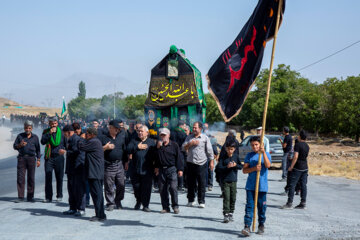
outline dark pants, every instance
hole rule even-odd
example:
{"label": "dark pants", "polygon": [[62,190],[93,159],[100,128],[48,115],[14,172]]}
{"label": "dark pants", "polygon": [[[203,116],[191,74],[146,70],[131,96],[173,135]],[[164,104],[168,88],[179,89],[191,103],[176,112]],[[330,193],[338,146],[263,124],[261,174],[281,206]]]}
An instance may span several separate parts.
{"label": "dark pants", "polygon": [[[284,186],[285,192],[287,192],[288,194],[290,186],[291,175],[292,171],[291,171],[287,173],[287,183],[285,187]],[[298,180],[298,184],[297,182],[295,189],[296,192],[300,190],[301,190],[300,182]],[[291,166],[291,160],[288,160],[288,166]]]}
{"label": "dark pants", "polygon": [[89,184],[87,179],[86,182],[86,189],[85,187],[86,191],[86,205],[90,205],[90,189]]}
{"label": "dark pants", "polygon": [[207,186],[209,187],[213,187],[213,171],[210,169],[209,164],[208,162],[207,164]]}
{"label": "dark pants", "polygon": [[[105,197],[107,204],[106,203],[107,206],[112,205],[120,205],[121,200],[125,199],[124,198],[125,190],[125,173],[122,162],[120,160],[120,162],[108,164],[109,163],[105,163],[104,181],[105,193]],[[116,189],[116,193],[114,195],[114,184]]]}
{"label": "dark pants", "polygon": [[223,214],[234,213],[236,200],[237,186],[237,182],[229,182],[231,183],[224,182],[223,185]]}
{"label": "dark pants", "polygon": [[[253,219],[254,204],[255,192],[256,191],[246,190],[246,194],[247,196],[246,200],[245,213],[244,220],[244,224],[250,227],[252,223]],[[264,224],[266,219],[265,215],[267,206],[266,205],[266,192],[258,192],[258,201],[257,206],[258,216],[258,220],[259,224]]]}
{"label": "dark pants", "polygon": [[288,203],[292,203],[293,201],[294,196],[295,188],[298,182],[300,183],[301,191],[300,198],[301,196],[301,203],[306,203],[307,189],[307,184],[308,170],[304,171],[301,171],[294,169],[291,172],[290,176],[290,180],[288,198]]}
{"label": "dark pants", "polygon": [[188,170],[187,176],[188,186],[188,192],[187,197],[189,202],[194,202],[195,198],[195,191],[197,190],[198,203],[200,204],[204,204],[205,202],[205,190],[206,180],[207,168],[207,164],[199,165],[188,162],[187,164]]}
{"label": "dark pants", "polygon": [[35,183],[35,172],[36,158],[34,157],[30,157],[18,156],[17,173],[17,183],[18,197],[20,198],[24,198],[25,190],[25,181],[26,171],[27,173],[27,199],[29,200],[33,199],[34,195]]}
{"label": "dark pants", "polygon": [[178,207],[178,198],[177,185],[178,187],[177,178],[177,172],[176,167],[171,167],[166,169],[160,168],[159,177],[159,192],[160,192],[162,208],[168,210],[169,210],[169,193],[170,191],[172,205],[171,205],[173,209]]}
{"label": "dark pants", "polygon": [[57,195],[55,196],[58,198],[62,198],[63,196],[62,189],[63,185],[64,167],[64,156],[60,155],[59,156],[45,160],[45,198],[50,200],[51,201],[53,196],[52,181],[52,173],[54,169],[55,174],[56,182]]}
{"label": "dark pants", "polygon": [[131,176],[131,181],[133,186],[134,194],[137,203],[141,203],[144,207],[149,207],[150,199],[151,198],[152,186],[153,174],[151,173],[144,175],[133,173]]}
{"label": "dark pants", "polygon": [[[85,173],[83,169],[82,168],[82,172],[77,173],[73,174],[67,174],[67,185],[68,189],[69,199],[70,210],[80,210],[84,211],[85,210],[86,202],[86,186]],[[80,169],[77,170],[81,171]]]}
{"label": "dark pants", "polygon": [[90,188],[90,192],[94,205],[96,217],[100,218],[101,219],[106,219],[106,216],[104,208],[103,186],[103,180],[95,179],[88,179],[89,186]]}
{"label": "dark pants", "polygon": [[286,153],[285,152],[282,158],[282,177],[284,180],[287,176],[288,169],[289,167],[288,162],[288,158],[289,152]]}

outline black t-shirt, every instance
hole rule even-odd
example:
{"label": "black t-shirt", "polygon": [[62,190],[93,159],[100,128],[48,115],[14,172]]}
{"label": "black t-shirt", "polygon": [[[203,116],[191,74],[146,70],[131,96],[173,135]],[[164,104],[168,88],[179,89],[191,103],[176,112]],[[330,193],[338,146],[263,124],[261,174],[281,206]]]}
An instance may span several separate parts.
{"label": "black t-shirt", "polygon": [[308,169],[307,158],[309,151],[310,148],[306,142],[300,142],[300,141],[296,143],[294,148],[294,152],[298,152],[298,158],[296,163],[294,167],[294,169],[300,170],[304,170]]}
{"label": "black t-shirt", "polygon": [[283,148],[284,153],[286,153],[290,152],[290,151],[292,147],[292,137],[289,133],[289,135],[286,135],[284,138],[283,144],[284,143],[286,143],[287,144],[285,148]]}

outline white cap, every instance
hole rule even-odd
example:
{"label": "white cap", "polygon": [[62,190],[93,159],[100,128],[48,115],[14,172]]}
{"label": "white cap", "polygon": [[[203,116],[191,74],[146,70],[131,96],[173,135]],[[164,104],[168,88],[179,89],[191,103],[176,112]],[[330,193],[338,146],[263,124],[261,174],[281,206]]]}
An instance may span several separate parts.
{"label": "white cap", "polygon": [[256,129],[257,130],[262,130],[262,126],[261,126]]}
{"label": "white cap", "polygon": [[159,131],[159,135],[163,134],[166,135],[170,135],[170,130],[167,128],[160,128]]}

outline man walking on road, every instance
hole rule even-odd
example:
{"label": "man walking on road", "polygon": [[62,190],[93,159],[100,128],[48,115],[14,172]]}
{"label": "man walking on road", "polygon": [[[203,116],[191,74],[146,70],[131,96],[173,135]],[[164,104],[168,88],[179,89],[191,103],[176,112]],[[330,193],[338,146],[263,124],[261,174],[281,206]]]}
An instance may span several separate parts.
{"label": "man walking on road", "polygon": [[[116,120],[113,120],[109,122],[108,132],[102,136],[102,142],[104,153],[105,165],[104,182],[105,188],[106,210],[111,212],[114,208],[118,209],[122,209],[122,205],[121,202],[124,198],[125,190],[125,175],[124,164],[127,171],[128,162],[127,164],[126,146],[126,139],[125,130],[120,130],[120,122]],[[116,189],[116,194],[114,191],[114,185]]]}
{"label": "man walking on road", "polygon": [[24,202],[25,184],[25,177],[27,171],[27,201],[33,202],[35,185],[35,166],[40,167],[40,145],[39,141],[38,136],[32,133],[33,125],[32,121],[25,121],[24,126],[24,132],[19,134],[16,139],[12,147],[19,152],[18,158],[17,171],[17,180],[18,198],[15,202]]}
{"label": "man walking on road", "polygon": [[86,174],[90,188],[90,192],[94,205],[96,215],[90,218],[90,221],[102,221],[106,220],[106,215],[104,211],[103,183],[104,175],[104,153],[101,142],[97,137],[97,128],[89,127],[86,132],[86,140],[82,139],[79,142],[78,146],[80,151],[85,151],[85,168]]}
{"label": "man walking on road", "polygon": [[286,209],[292,209],[292,204],[294,196],[295,188],[298,182],[300,182],[301,190],[301,203],[294,208],[301,209],[306,209],[307,186],[308,168],[307,157],[310,149],[308,145],[305,141],[306,141],[307,135],[305,131],[301,130],[299,134],[298,141],[294,147],[294,156],[288,171],[292,173],[289,176],[289,190],[287,203],[281,208]]}
{"label": "man walking on road", "polygon": [[188,152],[187,158],[188,176],[188,202],[187,206],[191,207],[195,207],[195,191],[197,186],[197,192],[198,198],[199,208],[205,208],[205,188],[206,184],[207,164],[209,158],[209,162],[211,171],[214,169],[214,156],[212,146],[210,140],[202,131],[202,122],[195,122],[193,125],[193,133],[188,136],[182,146],[183,150]]}
{"label": "man walking on road", "polygon": [[179,214],[178,195],[177,189],[178,185],[177,176],[181,177],[183,173],[183,159],[182,154],[178,145],[175,141],[170,141],[170,130],[166,128],[160,128],[159,131],[160,138],[157,144],[157,156],[158,156],[155,170],[155,174],[159,176],[159,188],[161,199],[162,208],[161,213],[170,213],[169,202],[169,191],[170,191],[172,206],[175,214]]}
{"label": "man walking on road", "polygon": [[150,212],[149,204],[150,202],[152,187],[152,180],[154,173],[154,163],[155,151],[156,145],[153,139],[148,138],[149,131],[146,126],[143,125],[138,128],[138,138],[132,140],[129,144],[127,148],[128,153],[133,155],[130,161],[131,168],[131,174],[130,174],[136,200],[136,204],[134,207],[135,210],[139,210],[142,203],[143,207],[143,211]]}
{"label": "man walking on road", "polygon": [[62,193],[64,170],[64,166],[65,142],[65,138],[61,130],[58,126],[57,118],[53,117],[49,119],[49,124],[50,128],[44,130],[41,140],[41,144],[46,145],[45,150],[45,186],[45,197],[44,202],[46,203],[52,201],[53,194],[52,181],[52,172],[55,171],[57,193],[56,197],[58,202],[62,201],[63,193]]}
{"label": "man walking on road", "polygon": [[66,165],[67,183],[69,198],[69,210],[63,212],[63,214],[68,215],[82,216],[85,215],[86,197],[86,180],[84,163],[85,161],[85,154],[83,151],[79,151],[78,145],[80,138],[76,133],[72,125],[67,125],[63,128],[63,132],[67,140],[66,149]]}
{"label": "man walking on road", "polygon": [[283,130],[284,138],[283,142],[281,138],[280,137],[280,141],[282,145],[284,154],[282,160],[282,181],[286,181],[289,166],[288,165],[288,157],[292,147],[292,137],[289,133],[289,129],[288,127],[284,127]]}

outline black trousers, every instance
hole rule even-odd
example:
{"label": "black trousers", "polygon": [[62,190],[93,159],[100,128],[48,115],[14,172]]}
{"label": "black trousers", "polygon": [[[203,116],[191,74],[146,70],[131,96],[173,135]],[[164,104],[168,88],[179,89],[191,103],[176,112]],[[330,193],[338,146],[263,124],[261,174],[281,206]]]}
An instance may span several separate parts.
{"label": "black trousers", "polygon": [[17,183],[18,197],[20,198],[24,198],[25,190],[25,181],[26,171],[27,173],[27,199],[29,200],[33,199],[34,195],[35,185],[35,178],[36,158],[32,157],[18,156],[17,173]]}
{"label": "black trousers", "polygon": [[103,187],[103,180],[95,179],[88,179],[89,186],[90,188],[90,192],[94,205],[96,217],[100,218],[101,219],[106,219],[106,216],[104,206]]}
{"label": "black trousers", "polygon": [[146,175],[142,175],[135,173],[133,173],[131,177],[131,181],[133,186],[134,193],[137,203],[141,203],[144,207],[149,207],[152,189],[152,182],[153,174],[151,173],[147,173]]}
{"label": "black trousers", "polygon": [[198,203],[200,204],[204,204],[205,202],[205,190],[206,182],[207,168],[207,164],[199,165],[188,162],[187,163],[187,171],[188,169],[187,176],[188,192],[187,197],[189,202],[194,202],[195,198],[195,191],[197,190]]}
{"label": "black trousers", "polygon": [[[121,162],[113,163],[109,164],[105,163],[104,180],[105,197],[106,201],[106,205],[120,205],[121,200],[125,199],[124,198],[125,190],[125,173],[122,162],[120,161]],[[115,194],[114,186],[115,185],[116,192]]]}
{"label": "black trousers", "polygon": [[62,188],[63,188],[64,167],[64,156],[60,155],[59,156],[45,160],[45,198],[50,200],[51,201],[53,196],[52,181],[52,174],[53,170],[55,172],[56,184],[57,193],[56,197],[58,198],[62,198],[63,196]]}
{"label": "black trousers", "polygon": [[177,172],[176,167],[171,167],[166,169],[160,168],[159,177],[159,192],[160,192],[162,208],[168,210],[169,210],[169,191],[171,196],[172,208],[174,208],[178,207],[178,193],[177,188],[178,184],[177,179]]}
{"label": "black trousers", "polygon": [[298,169],[293,169],[291,172],[290,177],[290,181],[288,197],[288,203],[292,203],[293,201],[295,190],[297,184],[300,183],[301,189],[300,198],[301,196],[301,203],[306,203],[307,191],[307,184],[308,170],[302,171],[296,170]]}
{"label": "black trousers", "polygon": [[74,174],[67,174],[67,184],[69,197],[69,201],[70,209],[73,210],[80,210],[84,211],[86,206],[86,184],[85,173],[83,169],[81,170],[77,170],[80,171]]}

